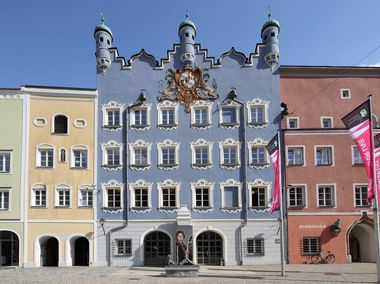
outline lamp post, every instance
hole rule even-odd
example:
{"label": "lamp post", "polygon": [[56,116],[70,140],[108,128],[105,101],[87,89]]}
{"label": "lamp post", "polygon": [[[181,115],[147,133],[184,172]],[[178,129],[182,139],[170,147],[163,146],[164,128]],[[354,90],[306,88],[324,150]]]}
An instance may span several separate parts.
{"label": "lamp post", "polygon": [[100,224],[102,228],[104,235],[106,235],[106,233],[104,227],[105,219],[103,218],[102,217],[99,221]]}

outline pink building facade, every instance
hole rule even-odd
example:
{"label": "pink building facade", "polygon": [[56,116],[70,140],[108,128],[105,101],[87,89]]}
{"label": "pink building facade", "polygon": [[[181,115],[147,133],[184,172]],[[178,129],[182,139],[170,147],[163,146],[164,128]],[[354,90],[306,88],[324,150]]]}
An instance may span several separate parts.
{"label": "pink building facade", "polygon": [[367,178],[360,156],[348,131],[340,119],[364,102],[372,94],[375,134],[380,132],[378,120],[380,113],[380,68],[372,67],[327,67],[281,66],[281,101],[287,105],[288,113],[283,119],[282,126],[284,137],[286,196],[287,210],[288,256],[289,263],[312,263],[315,256],[322,252],[325,256],[330,250],[335,256],[335,263],[362,262],[376,262],[376,256],[374,252],[375,242],[372,205],[366,202],[367,196]]}

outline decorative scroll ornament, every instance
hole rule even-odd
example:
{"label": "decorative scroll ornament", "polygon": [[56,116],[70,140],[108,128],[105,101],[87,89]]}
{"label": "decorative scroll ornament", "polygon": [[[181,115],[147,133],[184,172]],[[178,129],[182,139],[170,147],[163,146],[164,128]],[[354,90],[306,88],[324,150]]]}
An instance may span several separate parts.
{"label": "decorative scroll ornament", "polygon": [[207,84],[210,77],[207,69],[200,69],[198,68],[192,69],[190,65],[185,65],[183,72],[179,69],[175,70],[171,68],[167,72],[165,79],[167,86],[164,90],[163,87],[163,81],[160,82],[160,89],[161,96],[156,99],[159,101],[167,100],[181,103],[184,107],[186,112],[190,112],[190,107],[192,103],[198,100],[214,100],[220,97],[216,94],[217,86],[215,79],[212,82],[212,89]]}

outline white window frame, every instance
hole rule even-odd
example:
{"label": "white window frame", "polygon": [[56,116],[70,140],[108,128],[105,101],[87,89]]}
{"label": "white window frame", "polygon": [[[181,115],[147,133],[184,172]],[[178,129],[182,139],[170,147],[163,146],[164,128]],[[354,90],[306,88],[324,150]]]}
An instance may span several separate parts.
{"label": "white window frame", "polygon": [[[324,167],[322,166],[328,167],[335,166],[334,151],[334,145],[314,145],[314,161],[315,161],[314,165],[320,167]],[[317,150],[320,148],[330,148],[331,150],[331,164],[318,164],[317,157]]]}
{"label": "white window frame", "polygon": [[[173,169],[177,169],[179,166],[179,158],[180,142],[176,142],[169,139],[164,140],[164,141],[157,143],[158,157],[158,168],[163,169],[171,170]],[[163,164],[163,149],[170,149],[174,149],[175,159],[174,164]]]}
{"label": "white window frame", "polygon": [[[241,143],[231,138],[229,138],[227,139],[219,142],[220,158],[220,164],[221,168],[226,169],[235,169],[240,168],[241,164],[241,160],[240,153]],[[224,156],[224,149],[227,147],[232,147],[236,148],[236,160],[237,160],[235,165],[225,165]]]}
{"label": "white window frame", "polygon": [[[102,111],[103,115],[102,126],[104,130],[111,131],[117,131],[122,129],[123,125],[123,113],[125,105],[117,102],[115,101],[111,101],[106,104],[102,104]],[[118,126],[112,126],[108,125],[108,111],[119,110],[119,122],[120,122]]]}
{"label": "white window frame", "polygon": [[[145,180],[141,179],[137,180],[137,181],[129,183],[130,197],[130,207],[132,212],[147,212],[151,211],[152,207],[152,187],[153,183],[146,182]],[[148,197],[148,207],[136,207],[135,204],[135,189],[145,188],[147,189]]]}
{"label": "white window frame", "polygon": [[[266,145],[270,142],[261,138],[257,138],[252,141],[248,141],[247,143],[248,147],[248,155],[249,153],[248,162],[250,164],[248,164],[250,168],[261,169],[267,168],[270,166],[269,157],[268,151],[266,149]],[[264,149],[264,163],[262,164],[254,164],[252,159],[253,149],[255,147],[259,147]]]}
{"label": "white window frame", "polygon": [[[68,115],[64,113],[56,113],[52,116],[51,127],[51,134],[58,135],[69,135],[70,133],[70,119]],[[65,116],[67,119],[67,133],[59,133],[55,132],[55,117],[58,116]]]}
{"label": "white window frame", "polygon": [[[229,102],[231,103],[225,104],[220,104],[218,105],[219,111],[219,127],[227,129],[238,128],[240,124],[240,113],[241,105],[238,103],[234,101]],[[235,109],[236,118],[236,122],[235,123],[225,122],[223,120],[223,108],[231,108]]]}
{"label": "white window frame", "polygon": [[[95,192],[94,191],[94,187],[91,185],[80,185],[78,188],[78,207],[81,208],[93,208],[94,204],[94,196]],[[82,192],[86,192],[86,197],[87,195],[86,201],[87,204],[83,204],[83,197]],[[91,198],[91,205],[88,205],[88,194],[90,192],[92,193]]]}
{"label": "white window frame", "polygon": [[[340,92],[341,99],[351,99],[351,89],[349,88],[342,88],[341,87]],[[344,92],[347,91],[348,91],[348,97],[344,97]]]}
{"label": "white window frame", "polygon": [[[84,145],[73,145],[71,148],[71,162],[70,164],[72,169],[76,169],[81,170],[89,169],[89,155],[90,155],[88,146]],[[75,156],[74,151],[81,151],[81,153],[85,151],[86,153],[86,167],[81,167],[83,166],[77,167],[75,165]],[[82,162],[81,161],[81,165],[83,165],[83,158],[81,158]],[[82,154],[81,155],[82,157]]]}
{"label": "white window frame", "polygon": [[[48,208],[48,194],[49,194],[47,186],[44,184],[38,183],[40,184],[34,184],[31,186],[30,199],[30,206],[33,208]],[[35,191],[37,191],[37,190],[41,191],[45,191],[46,201],[44,202],[46,202],[45,206],[39,205],[36,204],[36,196]]]}
{"label": "white window frame", "polygon": [[[195,129],[207,129],[211,128],[212,124],[212,114],[211,116],[212,110],[212,102],[208,101],[195,101],[191,106],[191,127]],[[196,113],[195,115],[196,110],[200,110],[198,109],[206,109],[207,111],[207,123],[205,124],[197,124],[196,121]]]}
{"label": "white window frame", "polygon": [[[213,161],[212,158],[212,154],[213,146],[214,142],[208,141],[204,139],[201,138],[197,140],[190,142],[190,144],[192,155],[192,168],[197,169],[210,169],[212,166]],[[208,164],[197,164],[196,161],[196,149],[199,148],[207,148],[208,154]]]}
{"label": "white window frame", "polygon": [[[180,187],[181,183],[180,182],[176,182],[171,179],[167,179],[162,182],[157,183],[158,197],[158,205],[160,209],[178,209],[180,206]],[[163,205],[163,189],[166,188],[174,188],[175,190],[176,199],[175,202],[175,207],[168,207]]]}
{"label": "white window frame", "polygon": [[[132,107],[129,109],[130,115],[130,120],[129,118],[130,123],[130,127],[133,129],[140,131],[149,129],[151,125],[151,112],[152,104],[144,103],[143,104],[138,106],[134,106],[130,105]],[[145,125],[136,125],[135,114],[137,110],[141,111],[142,110],[146,110],[147,114],[146,120],[147,124]]]}
{"label": "white window frame", "polygon": [[[287,129],[298,129],[300,128],[299,121],[299,117],[287,117]],[[292,120],[296,121],[296,127],[290,127],[290,121]]]}
{"label": "white window frame", "polygon": [[[268,126],[269,124],[269,101],[266,101],[260,98],[254,98],[254,99],[248,102],[246,102],[247,111],[248,115],[248,125],[249,127],[258,128],[263,128]],[[254,107],[263,107],[264,113],[263,112],[264,118],[264,119],[263,123],[257,123],[253,122],[252,114],[251,113],[251,109]]]}
{"label": "white window frame", "polygon": [[[44,169],[48,169],[55,168],[55,158],[54,160],[55,152],[55,147],[51,144],[44,143],[36,146],[36,167],[39,168]],[[41,165],[41,151],[43,151],[44,150],[51,150],[53,151],[52,156],[52,167],[48,167],[44,166]]]}
{"label": "white window frame", "polygon": [[[12,174],[13,172],[13,151],[11,150],[0,150],[0,154],[9,154],[9,171],[1,171],[0,174]],[[5,167],[5,161],[0,160],[0,162],[4,164]]]}
{"label": "white window frame", "polygon": [[[118,212],[122,210],[123,210],[124,203],[123,205],[124,197],[124,187],[123,183],[117,181],[113,179],[111,181],[110,179],[107,183],[103,183],[101,184],[103,196],[103,211],[106,210],[110,212]],[[118,188],[120,191],[120,207],[108,207],[108,194],[107,190],[111,188]]]}
{"label": "white window frame", "polygon": [[368,189],[368,184],[364,183],[354,183],[353,186],[353,201],[354,205],[353,203],[354,208],[367,208],[371,207],[372,203],[370,202],[367,204],[357,205],[356,202],[356,187],[366,187],[367,189],[365,190],[369,190]]}
{"label": "white window frame", "polygon": [[[1,199],[2,203],[0,203],[0,211],[4,212],[5,211],[11,211],[11,196],[12,192],[11,187],[0,187],[0,195],[2,195],[3,195],[2,198]],[[6,193],[8,193],[8,208],[4,208],[4,195]]]}
{"label": "white window frame", "polygon": [[[55,207],[60,208],[72,208],[72,189],[70,185],[66,184],[59,184],[55,186],[55,191],[54,189],[55,195]],[[69,205],[60,205],[59,202],[59,192],[62,190],[66,192],[68,191],[69,193]]]}
{"label": "white window frame", "polygon": [[[242,183],[234,179],[230,178],[225,181],[219,183],[221,192],[221,208],[226,210],[237,209],[241,209],[242,207],[242,197],[241,193],[242,189]],[[236,189],[238,193],[238,206],[236,207],[226,207],[225,204],[225,187],[236,187]]]}
{"label": "white window frame", "polygon": [[[177,129],[178,127],[178,114],[179,104],[174,102],[168,101],[167,100],[165,101],[160,102],[157,104],[158,118],[158,128],[162,130],[170,130]],[[163,125],[163,122],[162,111],[167,109],[173,109],[174,111],[174,124],[172,125]]]}
{"label": "white window frame", "polygon": [[[246,241],[246,254],[249,256],[264,256],[265,254],[265,239],[261,237],[255,237],[253,238],[247,238]],[[257,252],[257,248],[256,241],[259,241],[262,248],[262,252]],[[248,242],[249,241],[253,241],[253,247],[252,245],[253,252],[249,252],[248,249],[249,249]]]}
{"label": "white window frame", "polygon": [[[115,246],[116,251],[113,254],[113,256],[117,256],[130,257],[132,256],[132,248],[133,241],[132,243],[132,238],[118,238],[114,240]],[[122,242],[122,246],[121,251],[122,249],[123,253],[119,253],[119,242]],[[129,249],[126,248],[130,247],[129,248]]]}
{"label": "white window frame", "polygon": [[[145,142],[144,140],[140,139],[138,140],[137,140],[133,143],[129,143],[130,157],[130,165],[131,169],[140,170],[145,170],[150,168],[151,166],[151,153],[152,143]],[[137,148],[146,148],[147,150],[147,165],[141,165],[143,166],[137,165],[136,166],[135,155],[135,149],[139,149]]]}
{"label": "white window frame", "polygon": [[[316,207],[319,208],[337,208],[337,197],[336,184],[334,183],[324,183],[322,184],[317,184],[316,187]],[[319,205],[319,188],[321,187],[332,187],[332,193],[333,195],[332,199],[333,205]],[[324,203],[326,203],[325,201]]]}
{"label": "white window frame", "polygon": [[[210,182],[204,179],[201,179],[196,182],[190,183],[191,184],[192,196],[192,206],[193,210],[202,210],[198,212],[203,212],[203,210],[201,209],[208,209],[213,210],[214,206],[214,192],[213,194],[214,188],[214,183],[212,182]],[[196,189],[199,188],[208,188],[209,196],[209,207],[197,206],[196,203]],[[204,212],[209,212],[207,211],[209,210],[205,211]]]}
{"label": "white window frame", "polygon": [[[356,145],[351,145],[351,152],[352,162],[352,166],[364,166],[364,163],[362,159],[359,151]],[[358,156],[360,157],[361,163],[355,163],[355,149],[357,149]]]}
{"label": "white window frame", "polygon": [[[102,168],[108,170],[118,170],[122,168],[123,166],[123,144],[118,142],[114,140],[111,140],[106,143],[102,143],[101,145],[102,149]],[[119,165],[109,165],[108,162],[108,155],[107,150],[111,148],[118,148],[119,150]]]}
{"label": "white window frame", "polygon": [[[290,167],[305,167],[306,165],[306,158],[305,149],[305,145],[289,145],[287,146],[286,147],[286,165]],[[288,157],[289,153],[289,149],[295,149],[297,148],[302,148],[302,150],[303,164],[289,164],[289,159]]]}
{"label": "white window frame", "polygon": [[[256,179],[252,182],[248,182],[248,191],[249,195],[248,200],[249,209],[252,211],[259,212],[263,210],[268,210],[270,206],[269,200],[271,191],[271,182],[258,178],[259,179]],[[266,192],[265,197],[266,197],[265,202],[265,206],[263,207],[253,207],[252,196],[252,188],[254,187],[264,187],[266,188]]]}
{"label": "white window frame", "polygon": [[[308,208],[307,188],[307,184],[292,184],[292,185],[287,187],[287,205],[289,209],[301,209]],[[292,188],[302,188],[303,200],[303,205],[290,205],[290,189]]]}
{"label": "white window frame", "polygon": [[[333,117],[329,116],[323,116],[321,117],[320,118],[321,128],[328,129],[330,129],[334,127],[333,122]],[[324,127],[323,123],[324,119],[329,119],[331,124],[331,127]]]}

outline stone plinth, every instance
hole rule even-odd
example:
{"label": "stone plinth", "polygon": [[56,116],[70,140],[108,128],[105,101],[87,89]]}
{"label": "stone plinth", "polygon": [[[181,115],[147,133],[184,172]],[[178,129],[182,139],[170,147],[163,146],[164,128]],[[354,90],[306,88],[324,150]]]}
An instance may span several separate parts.
{"label": "stone plinth", "polygon": [[173,265],[171,266],[165,266],[165,273],[166,277],[198,277],[199,275],[199,265]]}

